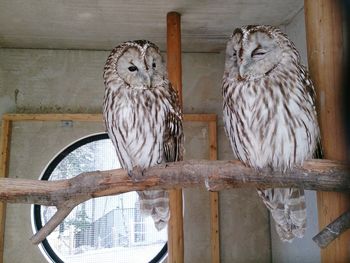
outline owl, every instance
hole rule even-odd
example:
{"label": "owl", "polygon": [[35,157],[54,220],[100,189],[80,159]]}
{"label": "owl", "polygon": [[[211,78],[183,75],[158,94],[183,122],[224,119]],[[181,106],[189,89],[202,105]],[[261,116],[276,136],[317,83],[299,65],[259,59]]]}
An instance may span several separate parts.
{"label": "owl", "polygon": [[[234,155],[246,165],[258,170],[264,168],[284,172],[297,165],[301,165],[304,160],[312,158],[319,142],[319,130],[315,106],[315,94],[313,84],[305,67],[301,64],[299,54],[294,45],[279,29],[272,26],[257,25],[255,26],[246,26],[235,29],[227,44],[222,90],[223,100],[223,116],[226,133],[230,141]],[[274,218],[277,232],[281,240],[291,242],[295,237],[302,238],[306,227],[306,209],[304,193],[303,189],[291,188],[277,188],[273,189],[258,189],[259,194]]]}
{"label": "owl", "polygon": [[[166,69],[159,48],[154,44],[145,40],[137,40],[123,43],[113,49],[106,62],[104,69],[104,79],[105,89],[103,111],[103,117],[108,134],[114,145],[122,167],[128,171],[130,176],[133,168],[137,167],[143,169],[166,162],[172,162],[182,160],[183,154],[183,137],[182,114],[179,104],[178,94],[172,87],[167,77]],[[161,230],[166,226],[169,218],[168,193],[163,190],[154,190],[152,191],[138,191],[140,206],[142,215],[152,216],[156,229]]]}

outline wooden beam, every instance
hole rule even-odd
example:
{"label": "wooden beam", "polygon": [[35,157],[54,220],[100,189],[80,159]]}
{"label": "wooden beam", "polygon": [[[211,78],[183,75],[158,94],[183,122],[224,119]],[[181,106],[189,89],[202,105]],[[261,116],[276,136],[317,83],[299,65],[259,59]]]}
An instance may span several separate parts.
{"label": "wooden beam", "polygon": [[[341,11],[338,5],[338,1],[330,0],[304,0],[307,40],[308,62],[311,77],[314,83],[318,97],[318,109],[322,138],[324,157],[329,159],[338,160],[346,160],[346,155],[344,128],[342,122],[342,109],[341,80],[343,49],[342,28],[343,23]],[[321,229],[337,218],[341,214],[350,208],[350,198],[349,194],[322,192],[317,193],[319,226]],[[321,251],[322,262],[350,262],[350,231],[347,231],[325,249]]]}
{"label": "wooden beam", "polygon": [[[219,217],[219,192],[211,192],[210,195],[211,222],[211,263],[220,263],[220,241],[219,234],[220,236]],[[209,160],[217,160],[217,131],[216,120],[209,123],[209,137],[210,153]]]}
{"label": "wooden beam", "polygon": [[[182,76],[181,53],[181,23],[180,14],[175,12],[171,12],[167,14],[167,61],[168,77],[174,88],[178,91],[180,104],[182,109]],[[183,226],[183,207],[182,190],[180,189],[169,191],[169,200],[170,218],[168,224],[168,263],[184,263],[184,249]]]}
{"label": "wooden beam", "polygon": [[[0,178],[4,178],[7,177],[8,172],[9,160],[10,146],[11,140],[11,121],[7,120],[3,120],[2,122],[1,145],[0,174]],[[4,244],[5,224],[6,216],[6,203],[2,202],[0,202],[0,263],[2,263],[3,262]]]}
{"label": "wooden beam", "polygon": [[182,74],[181,39],[181,15],[176,12],[169,12],[167,15],[167,61],[168,77],[170,81],[173,86],[178,92],[181,106],[183,105],[182,101]]}
{"label": "wooden beam", "polygon": [[[3,120],[8,121],[71,121],[92,122],[103,122],[102,114],[82,114],[76,113],[74,114],[3,114]],[[211,122],[217,120],[216,114],[183,114],[183,118],[185,122]]]}
{"label": "wooden beam", "polygon": [[187,121],[190,122],[215,122],[215,124],[216,126],[217,116],[216,114],[184,114],[184,121],[187,122]]}
{"label": "wooden beam", "polygon": [[[177,189],[195,187],[205,187],[210,191],[217,191],[230,188],[244,187],[263,188],[300,187],[310,190],[345,191],[350,191],[350,179],[348,175],[348,167],[338,162],[326,160],[314,160],[306,161],[302,167],[295,167],[292,171],[282,172],[267,170],[255,170],[245,166],[239,161],[226,161],[192,160],[158,165],[142,171],[136,169],[132,172],[133,176],[129,177],[125,169],[120,169],[105,171],[85,172],[71,179],[52,181],[43,181],[24,179],[0,178],[0,201],[56,206],[59,212],[35,235],[33,242],[38,243],[58,225],[69,213],[75,206],[89,199],[104,196],[119,194],[131,191],[136,191],[162,189]],[[17,177],[27,177],[22,174]]]}
{"label": "wooden beam", "polygon": [[84,113],[80,114],[77,113],[73,114],[4,114],[3,116],[3,120],[20,121],[68,121],[80,121],[85,122],[83,121],[92,122],[101,122],[103,121],[102,114],[86,114]]}
{"label": "wooden beam", "polygon": [[[178,93],[181,107],[182,109],[182,76],[181,53],[181,18],[179,13],[173,12],[167,13],[167,64],[169,80]],[[173,263],[184,263],[184,249],[183,226],[182,190],[180,189],[169,191],[169,199],[170,217],[168,225],[168,262]]]}

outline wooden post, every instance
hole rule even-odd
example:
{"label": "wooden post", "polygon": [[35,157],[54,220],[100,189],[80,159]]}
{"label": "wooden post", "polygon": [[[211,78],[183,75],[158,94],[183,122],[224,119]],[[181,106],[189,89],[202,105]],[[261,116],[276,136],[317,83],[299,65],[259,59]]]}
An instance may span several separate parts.
{"label": "wooden post", "polygon": [[182,73],[181,50],[181,17],[179,13],[175,12],[169,12],[167,15],[167,61],[168,77],[170,81],[173,86],[178,92],[180,101],[180,105],[182,106]]}
{"label": "wooden post", "polygon": [[[7,120],[3,120],[2,123],[1,145],[0,174],[0,178],[2,178],[7,177],[9,161],[9,157],[11,136],[11,121]],[[6,203],[2,202],[0,202],[0,263],[2,263],[3,262],[4,244],[5,222],[6,218]]]}
{"label": "wooden post", "polygon": [[[181,54],[181,25],[180,14],[175,12],[171,12],[167,14],[167,61],[168,77],[174,88],[178,91],[181,108],[182,106],[182,77]],[[169,191],[169,195],[170,219],[168,223],[168,263],[184,263],[184,252],[183,229],[183,208],[182,189],[174,190]]]}
{"label": "wooden post", "polygon": [[[211,263],[220,263],[220,250],[219,227],[219,192],[211,192],[210,195],[211,222]],[[217,132],[216,121],[215,121],[209,123],[210,155],[210,160],[217,160]]]}
{"label": "wooden post", "polygon": [[[346,160],[346,151],[345,136],[342,120],[342,112],[341,81],[343,49],[342,28],[343,23],[342,18],[341,11],[338,5],[338,1],[330,0],[304,0],[307,41],[308,61],[310,73],[316,89],[318,100],[318,110],[321,129],[324,158],[336,160]],[[319,226],[321,229],[334,220],[344,212],[350,208],[350,198],[349,194],[336,193],[332,192],[317,192]],[[325,249],[321,250],[321,254],[322,262],[350,262],[350,231],[347,231],[332,243]]]}

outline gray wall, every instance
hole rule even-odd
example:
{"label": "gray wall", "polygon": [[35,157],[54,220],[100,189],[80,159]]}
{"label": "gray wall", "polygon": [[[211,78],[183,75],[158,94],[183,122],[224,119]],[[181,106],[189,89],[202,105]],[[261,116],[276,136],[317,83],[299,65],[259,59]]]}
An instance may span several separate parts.
{"label": "gray wall", "polygon": [[[103,65],[109,52],[101,51],[60,50],[8,49],[0,49],[0,114],[7,112],[21,112],[28,113],[63,112],[100,113],[104,88],[102,78]],[[222,262],[271,262],[269,223],[268,213],[254,190],[237,189],[220,192],[220,230]],[[104,129],[100,124],[74,123],[73,127],[66,127],[58,123],[28,123],[18,123],[14,124],[10,168],[10,177],[37,178],[49,160],[63,147],[81,136]],[[232,153],[222,126],[221,97],[221,81],[225,55],[214,53],[184,53],[183,58],[183,83],[184,109],[185,113],[215,113],[219,115],[218,149],[220,159],[232,159]],[[209,201],[207,192],[200,189],[184,190],[185,200],[185,251],[186,262],[210,262]],[[30,245],[29,238],[31,234],[30,219],[30,209],[28,205],[10,204],[8,208],[5,238],[5,263],[45,262],[37,247]],[[203,141],[207,136],[203,127],[189,127],[187,133],[196,134],[198,138],[191,138],[191,158],[206,158],[207,153],[203,151]]]}
{"label": "gray wall", "polygon": [[[9,173],[9,177],[14,178],[20,178],[37,179],[49,161],[65,146],[78,139],[91,133],[103,131],[102,125],[91,123],[84,123],[74,122],[72,127],[67,127],[58,122],[15,122],[13,125]],[[39,250],[37,246],[32,245],[29,239],[32,234],[30,216],[30,205],[20,204],[8,204],[5,228],[4,263],[36,263],[47,262]]]}

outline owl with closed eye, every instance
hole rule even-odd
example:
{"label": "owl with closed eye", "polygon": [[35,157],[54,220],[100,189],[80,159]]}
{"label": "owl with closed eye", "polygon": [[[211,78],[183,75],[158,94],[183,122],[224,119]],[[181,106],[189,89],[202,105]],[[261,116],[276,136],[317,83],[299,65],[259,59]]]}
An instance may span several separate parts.
{"label": "owl with closed eye", "polygon": [[[114,145],[122,167],[128,171],[131,176],[134,166],[143,169],[162,163],[182,160],[183,154],[183,137],[182,116],[177,92],[173,89],[167,77],[166,69],[159,50],[155,44],[145,40],[138,40],[125,42],[113,49],[106,62],[104,69],[104,79],[105,89],[103,111],[103,117],[108,134]],[[151,215],[158,230],[163,229],[167,224],[169,217],[168,193],[163,190],[155,190],[151,191],[138,191],[142,215]]]}
{"label": "owl with closed eye", "polygon": [[[294,45],[278,28],[271,26],[257,25],[236,28],[227,44],[224,75],[222,87],[223,103],[223,116],[225,127],[234,155],[246,165],[256,169],[269,169],[284,172],[296,166],[313,157],[319,142],[320,135],[315,106],[315,94],[313,84],[305,67],[301,64],[299,54]],[[303,189],[293,188],[277,188],[273,189],[258,189],[259,194],[270,211],[276,223],[276,229],[281,241],[291,241],[296,237],[303,237],[306,226],[306,209],[304,193]]]}

